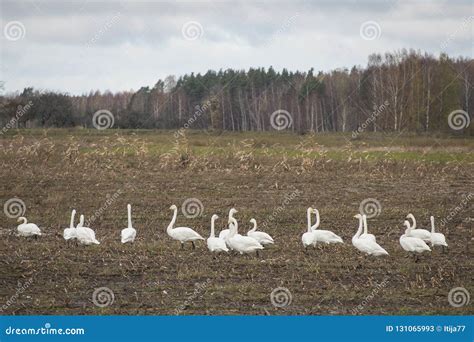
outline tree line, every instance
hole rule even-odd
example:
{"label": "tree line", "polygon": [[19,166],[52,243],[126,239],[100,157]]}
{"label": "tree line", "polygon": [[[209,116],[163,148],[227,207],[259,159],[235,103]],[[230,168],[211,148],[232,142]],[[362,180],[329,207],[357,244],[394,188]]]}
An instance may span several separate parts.
{"label": "tree line", "polygon": [[306,72],[257,68],[246,70],[235,70],[231,69],[187,74],[178,78],[172,75],[160,80],[152,87],[146,86],[137,91],[109,92],[94,91],[80,96],[26,88],[20,93],[0,96],[0,124],[15,127],[69,127],[76,126],[93,127],[93,115],[100,110],[110,111],[113,116],[113,128],[141,128],[178,129],[186,125],[192,128],[237,131],[267,131],[284,129],[302,133],[310,131],[315,132],[407,131],[418,132],[453,131],[450,114],[455,111],[466,121],[454,131],[472,134],[473,130],[468,113],[474,113],[473,85],[474,81],[474,64],[472,58],[451,58],[445,54],[436,57],[427,53],[411,50],[400,50],[395,52],[370,55],[366,67],[355,66],[350,69],[338,69],[327,72],[315,72],[314,68]]}

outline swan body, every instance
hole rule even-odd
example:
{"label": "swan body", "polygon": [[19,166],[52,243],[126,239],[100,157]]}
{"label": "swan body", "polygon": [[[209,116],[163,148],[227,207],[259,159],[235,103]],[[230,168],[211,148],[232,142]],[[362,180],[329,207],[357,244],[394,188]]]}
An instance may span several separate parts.
{"label": "swan body", "polygon": [[352,244],[360,251],[364,253],[369,255],[378,256],[389,255],[387,251],[383,248],[376,242],[369,238],[359,238],[362,232],[363,226],[363,218],[361,219],[359,214],[354,217],[359,219],[359,225],[358,229],[356,233],[352,239]]}
{"label": "swan body", "polygon": [[180,241],[183,247],[185,242],[191,242],[194,249],[195,247],[194,242],[200,240],[204,240],[204,238],[199,234],[192,229],[187,227],[179,227],[173,228],[177,218],[177,209],[176,205],[172,205],[169,209],[174,211],[173,217],[170,223],[167,228],[167,233],[172,239]]}
{"label": "swan body", "polygon": [[441,246],[448,247],[448,244],[446,243],[446,239],[444,235],[445,234],[435,232],[434,217],[432,216],[430,217],[431,225],[431,238],[430,240],[432,248],[434,246]]}
{"label": "swan body", "polygon": [[425,229],[416,229],[416,220],[413,214],[409,213],[406,217],[412,220],[412,224],[410,227],[409,233],[407,236],[419,238],[425,241],[426,242],[430,242],[431,238],[431,232]]}
{"label": "swan body", "polygon": [[313,244],[317,244],[318,242],[323,243],[329,244],[334,243],[343,243],[343,241],[341,237],[331,231],[327,230],[323,230],[317,229],[319,227],[320,221],[319,211],[316,209],[312,209],[311,207],[311,212],[316,214],[317,220],[316,219],[316,223],[312,228],[312,229],[314,236]]}
{"label": "swan body", "polygon": [[96,239],[94,230],[88,227],[83,227],[84,221],[84,215],[80,215],[80,221],[76,227],[76,237],[79,242],[80,243],[85,245],[100,244],[100,242]]}
{"label": "swan body", "polygon": [[70,227],[69,228],[65,228],[63,232],[63,236],[66,241],[71,240],[76,238],[76,229],[74,225],[74,220],[76,212],[76,211],[77,210],[73,209],[71,215],[70,223]]}
{"label": "swan body", "polygon": [[22,236],[26,237],[33,236],[42,236],[40,228],[35,224],[33,223],[27,223],[27,219],[24,217],[19,217],[17,222],[23,221],[22,223],[17,226],[17,228],[18,236]]}
{"label": "swan body", "polygon": [[235,250],[241,254],[246,253],[259,252],[257,251],[264,248],[258,241],[251,237],[238,234],[238,224],[235,218],[232,217],[231,220],[232,225],[231,226],[231,230],[227,238],[227,242],[233,250]]}
{"label": "swan body", "polygon": [[247,232],[247,236],[253,238],[258,241],[261,245],[266,246],[264,245],[274,244],[274,241],[272,237],[268,234],[264,232],[259,231],[255,231],[257,230],[257,224],[256,220],[252,218],[250,221],[253,224],[253,228],[249,231]]}
{"label": "swan body", "polygon": [[360,236],[359,238],[364,239],[368,239],[373,241],[376,242],[376,238],[375,235],[371,234],[368,233],[367,217],[366,215],[362,215],[363,222],[364,226],[363,232]]}
{"label": "swan body", "polygon": [[136,230],[132,227],[131,210],[131,205],[129,204],[127,205],[128,219],[128,227],[121,230],[121,242],[124,243],[132,242],[135,240],[136,234]]}
{"label": "swan body", "polygon": [[211,219],[211,232],[209,238],[207,239],[207,243],[208,249],[212,252],[228,252],[229,250],[226,245],[226,244],[225,240],[220,238],[221,237],[215,237],[215,221],[218,217],[218,216],[214,214]]}
{"label": "swan body", "polygon": [[410,230],[412,229],[409,222],[405,221],[404,223],[407,228],[406,227],[405,233],[401,236],[399,240],[401,246],[405,251],[415,253],[421,253],[425,251],[431,251],[430,247],[428,246],[424,240],[416,237],[410,236]]}

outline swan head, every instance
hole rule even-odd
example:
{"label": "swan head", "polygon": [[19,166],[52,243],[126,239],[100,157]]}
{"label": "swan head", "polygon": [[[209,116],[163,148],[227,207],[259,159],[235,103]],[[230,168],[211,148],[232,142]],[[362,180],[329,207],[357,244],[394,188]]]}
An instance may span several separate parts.
{"label": "swan head", "polygon": [[217,216],[219,215],[215,214],[213,216],[212,214],[211,220],[214,221],[219,217]]}
{"label": "swan head", "polygon": [[127,204],[127,209],[130,210],[131,210],[131,204]]}
{"label": "swan head", "polygon": [[17,220],[17,222],[21,222],[22,221],[26,222],[27,221],[25,217],[19,217]]}
{"label": "swan head", "polygon": [[169,209],[172,210],[177,210],[177,206],[173,204],[174,205],[171,205]]}
{"label": "swan head", "polygon": [[411,213],[410,213],[405,217],[408,219],[414,220],[414,215]]}
{"label": "swan head", "polygon": [[256,219],[253,218],[249,220],[251,221],[250,222],[255,225],[257,222],[256,223]]}
{"label": "swan head", "polygon": [[357,214],[353,216],[355,218],[360,220],[361,218],[362,220],[362,215],[361,214]]}
{"label": "swan head", "polygon": [[235,208],[231,208],[229,212],[230,215],[232,215],[238,212]]}

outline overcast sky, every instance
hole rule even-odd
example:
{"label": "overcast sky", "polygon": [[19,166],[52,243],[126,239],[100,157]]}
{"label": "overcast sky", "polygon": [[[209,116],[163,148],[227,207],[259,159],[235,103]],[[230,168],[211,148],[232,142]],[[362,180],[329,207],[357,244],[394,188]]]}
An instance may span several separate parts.
{"label": "overcast sky", "polygon": [[306,71],[313,67],[317,71],[366,64],[368,55],[374,52],[384,52],[404,48],[420,49],[437,55],[443,50],[452,56],[473,57],[474,9],[472,1],[411,1],[391,0],[369,1],[355,0],[333,1],[157,1],[87,1],[1,0],[1,80],[5,81],[5,92],[21,90],[27,86],[79,94],[95,89],[112,91],[136,89],[142,86],[153,86],[159,78],[172,74],[177,76],[192,72],[204,72],[209,69],[263,67]]}

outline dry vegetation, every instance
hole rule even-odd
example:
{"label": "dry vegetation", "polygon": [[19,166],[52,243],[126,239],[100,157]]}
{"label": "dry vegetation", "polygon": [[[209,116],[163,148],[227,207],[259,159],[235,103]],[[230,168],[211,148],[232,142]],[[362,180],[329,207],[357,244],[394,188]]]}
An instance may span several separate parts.
{"label": "dry vegetation", "polygon": [[[175,138],[173,132],[147,131],[32,130],[10,132],[0,139],[1,189],[2,204],[11,197],[18,197],[26,203],[26,216],[42,228],[44,235],[39,240],[21,239],[14,235],[16,222],[2,214],[0,218],[0,305],[15,296],[14,302],[3,310],[7,314],[175,314],[178,307],[181,314],[351,314],[384,280],[386,285],[376,292],[359,313],[368,314],[473,314],[472,303],[456,309],[448,304],[447,293],[454,287],[466,287],[474,296],[473,275],[472,200],[440,230],[446,235],[450,248],[446,255],[437,250],[416,263],[405,255],[398,243],[405,214],[413,211],[421,226],[428,226],[430,213],[440,222],[474,189],[474,139],[385,135],[366,135],[356,140],[340,135],[243,134],[188,132]],[[179,206],[188,198],[199,198],[204,205],[203,216],[187,220],[179,211],[178,224],[192,226],[204,236],[209,236],[210,216],[217,212],[219,229],[225,224],[228,208],[235,206],[242,231],[250,227],[248,221],[252,216],[261,222],[268,219],[279,206],[285,206],[267,228],[277,242],[260,257],[229,254],[213,257],[202,242],[196,250],[183,250],[165,234],[165,229],[172,215],[169,206],[174,203]],[[349,242],[358,224],[353,215],[357,213],[360,201],[375,197],[382,205],[381,215],[368,221],[372,231],[391,257],[374,259],[360,255]],[[304,253],[299,239],[306,228],[305,208],[312,205],[320,209],[323,227],[337,232],[347,243],[342,246],[330,246]],[[101,213],[92,225],[101,242],[100,246],[68,246],[61,237],[62,229],[68,226],[72,207],[89,217],[102,208]],[[134,225],[139,233],[134,245],[122,245],[119,240],[120,230],[126,226],[126,203],[132,203]],[[277,309],[270,304],[270,292],[279,285],[288,288],[294,298],[289,306]],[[94,289],[104,286],[113,290],[116,299],[112,305],[100,309],[91,302]],[[284,205],[285,197],[297,190],[301,191],[295,199]],[[32,283],[16,298],[19,287],[30,279]],[[195,291],[197,284],[205,283],[201,290]]]}

